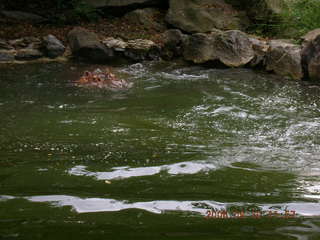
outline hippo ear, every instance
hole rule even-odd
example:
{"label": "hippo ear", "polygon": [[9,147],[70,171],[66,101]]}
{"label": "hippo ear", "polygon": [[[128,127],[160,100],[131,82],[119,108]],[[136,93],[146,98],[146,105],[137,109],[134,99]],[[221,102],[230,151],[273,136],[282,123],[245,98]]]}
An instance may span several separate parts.
{"label": "hippo ear", "polygon": [[87,71],[85,71],[84,74],[86,76],[90,76],[90,73]]}

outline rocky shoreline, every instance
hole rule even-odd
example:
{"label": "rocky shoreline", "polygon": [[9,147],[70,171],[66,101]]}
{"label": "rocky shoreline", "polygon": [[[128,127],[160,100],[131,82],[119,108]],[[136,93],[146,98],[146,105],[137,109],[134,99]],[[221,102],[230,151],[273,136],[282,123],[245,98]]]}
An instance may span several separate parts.
{"label": "rocky shoreline", "polygon": [[[67,61],[71,59],[95,63],[109,63],[114,60],[120,58],[135,62],[150,60],[172,60],[178,58],[197,64],[205,64],[213,68],[218,65],[235,68],[240,67],[259,68],[295,80],[307,79],[320,82],[320,30],[316,29],[302,38],[302,44],[297,44],[291,40],[274,39],[270,40],[247,34],[242,30],[248,21],[241,11],[237,11],[230,5],[221,0],[217,0],[215,5],[209,5],[195,13],[199,15],[196,22],[191,22],[187,15],[180,17],[175,15],[175,10],[184,11],[198,8],[188,2],[184,9],[180,9],[182,5],[176,5],[172,0],[165,20],[171,24],[168,30],[151,17],[156,11],[149,8],[138,9],[126,14],[125,18],[140,22],[147,27],[161,29],[160,39],[157,43],[148,39],[123,39],[119,37],[105,37],[90,30],[82,27],[74,27],[67,35],[65,44],[52,34],[44,37],[27,37],[11,40],[0,39],[0,63],[21,63],[37,61]],[[201,25],[201,17],[205,14],[217,15],[217,10],[220,15],[206,23]],[[205,3],[205,0],[196,0],[197,4]],[[226,15],[230,16],[226,21]]]}
{"label": "rocky shoreline", "polygon": [[148,60],[161,60],[159,59],[171,60],[177,58],[181,58],[186,61],[198,64],[206,63],[214,68],[218,64],[222,64],[227,67],[247,67],[254,68],[258,67],[277,74],[295,80],[308,79],[320,81],[320,71],[318,65],[320,65],[320,31],[316,34],[309,33],[305,38],[302,45],[295,44],[287,40],[267,40],[256,38],[238,30],[231,30],[225,31],[217,30],[207,33],[183,34],[179,29],[171,29],[163,33],[163,44],[157,44],[150,40],[142,39],[138,39],[126,41],[122,39],[109,37],[101,40],[96,34],[80,27],[76,27],[68,33],[68,39],[69,44],[66,48],[55,36],[49,35],[41,39],[34,37],[30,37],[8,41],[0,40],[0,63],[21,63],[37,61],[66,61],[72,59],[95,63],[107,63],[117,58],[121,58],[136,62]]}

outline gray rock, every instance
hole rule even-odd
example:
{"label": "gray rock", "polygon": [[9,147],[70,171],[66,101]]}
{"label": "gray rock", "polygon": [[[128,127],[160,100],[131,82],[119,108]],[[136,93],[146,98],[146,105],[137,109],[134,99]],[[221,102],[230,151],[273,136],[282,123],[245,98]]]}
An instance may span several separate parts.
{"label": "gray rock", "polygon": [[232,67],[239,67],[244,65],[250,62],[254,58],[255,54],[253,50],[252,44],[247,35],[239,30],[231,30],[225,32],[221,34],[218,34],[214,42],[214,58],[218,59],[227,66]]}
{"label": "gray rock", "polygon": [[215,60],[215,58],[213,53],[214,51],[214,47],[215,35],[200,33],[195,33],[197,34],[193,34],[186,39],[183,43],[183,56],[185,60],[191,61],[195,63],[203,63],[211,60]]}
{"label": "gray rock", "polygon": [[110,38],[106,38],[106,39],[102,41],[105,45],[106,46],[114,51],[117,55],[118,56],[125,57],[135,61],[152,60],[160,59],[159,58],[159,48],[154,42],[149,40],[141,39],[130,40],[126,42],[121,39]]}
{"label": "gray rock", "polygon": [[170,59],[174,57],[177,57],[182,56],[183,47],[183,42],[187,40],[187,35],[183,34],[180,30],[176,29],[170,29],[163,33],[162,36],[164,43],[163,41],[163,46],[161,50],[161,56],[166,59]]}
{"label": "gray rock", "polygon": [[268,45],[267,41],[256,39],[258,38],[250,38],[251,44],[252,42],[252,47],[254,51],[255,55],[253,59],[251,60],[250,65],[250,66],[254,67],[258,65],[265,65],[265,60],[267,53],[269,49],[269,45]]}
{"label": "gray rock", "polygon": [[165,47],[166,46],[169,48],[176,48],[176,46],[181,44],[184,40],[186,37],[187,36],[180,31],[181,30],[175,29],[171,29],[164,32],[163,36],[164,40]]}
{"label": "gray rock", "polygon": [[128,46],[128,44],[124,41],[121,39],[116,39],[112,37],[111,37],[104,39],[102,42],[107,48],[112,49],[119,52],[124,52],[125,50]]}
{"label": "gray rock", "polygon": [[238,29],[245,29],[248,25],[248,20],[245,14],[236,10],[229,4],[228,4],[223,0],[178,0],[170,0],[170,7],[166,17],[167,22],[175,27],[187,32],[192,33],[199,33],[210,32],[214,28],[223,30]]}
{"label": "gray rock", "polygon": [[153,41],[142,39],[137,39],[133,40],[129,40],[127,43],[127,47],[124,53],[124,56],[131,59],[135,61],[151,60],[155,60],[159,59],[160,53],[160,51],[158,47]]}
{"label": "gray rock", "polygon": [[320,81],[320,35],[319,35],[314,39],[306,44],[302,50],[301,55],[302,61],[301,59],[304,74],[305,78],[308,78],[315,81]]}
{"label": "gray rock", "polygon": [[36,49],[21,49],[19,50],[18,50],[16,55],[15,58],[17,60],[23,60],[21,61],[28,60],[34,60],[40,58],[44,56],[43,53]]}
{"label": "gray rock", "polygon": [[144,28],[149,29],[153,29],[159,31],[163,31],[165,28],[165,26],[156,20],[159,19],[159,15],[161,14],[159,10],[154,8],[145,8],[143,9],[138,9],[128,13],[128,14],[125,15],[125,19],[126,19],[130,22],[134,22],[136,23],[144,26]]}
{"label": "gray rock", "polygon": [[45,37],[44,36],[43,41],[46,52],[47,55],[51,58],[55,58],[59,56],[63,55],[64,51],[65,51],[65,47],[60,40],[58,40],[55,36],[51,35],[49,35]]}
{"label": "gray rock", "polygon": [[98,62],[104,61],[109,59],[114,56],[114,54],[113,50],[106,47],[101,43],[97,35],[96,34],[85,29],[80,27],[76,27],[68,33],[68,39],[72,53],[76,56],[80,57],[86,60]]}
{"label": "gray rock", "polygon": [[229,30],[231,31],[222,32],[216,31],[210,34],[197,33],[192,35],[184,42],[183,51],[183,55],[186,60],[192,61],[196,63],[203,63],[209,61],[218,60],[227,66],[232,67],[239,67],[244,65],[250,62],[254,58],[255,54],[252,47],[252,44],[246,34],[240,31],[236,30]]}
{"label": "gray rock", "polygon": [[35,23],[39,23],[47,21],[47,19],[38,15],[31,13],[24,12],[20,11],[1,11],[0,14],[5,17],[10,19],[27,22]]}
{"label": "gray rock", "polygon": [[15,51],[1,50],[0,51],[0,62],[6,62],[13,61],[15,58]]}
{"label": "gray rock", "polygon": [[301,47],[298,45],[288,43],[277,40],[273,40],[269,42],[270,47],[267,54],[266,61],[266,69],[269,71],[274,71],[276,74],[289,77],[295,80],[300,80],[303,76],[303,72],[301,62]]}

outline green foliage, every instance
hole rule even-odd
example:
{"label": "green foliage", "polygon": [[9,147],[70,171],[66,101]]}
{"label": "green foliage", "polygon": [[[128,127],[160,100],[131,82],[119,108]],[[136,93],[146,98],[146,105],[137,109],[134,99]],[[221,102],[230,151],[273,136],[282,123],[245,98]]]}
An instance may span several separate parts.
{"label": "green foliage", "polygon": [[284,36],[297,38],[301,36],[311,30],[316,28],[320,28],[320,0],[287,0],[287,6],[281,14],[282,20],[280,24],[275,27],[278,27],[278,32]]}
{"label": "green foliage", "polygon": [[73,10],[73,14],[74,14],[76,18],[82,19],[88,21],[94,21],[98,20],[100,16],[99,13],[100,13],[99,10],[90,5],[86,3],[82,0],[73,0],[72,2]]}
{"label": "green foliage", "polygon": [[55,24],[74,24],[79,22],[80,21],[89,21],[89,22],[98,20],[99,19],[101,14],[100,10],[99,10],[88,4],[82,0],[55,0],[55,6],[56,10],[58,13],[53,17],[52,22]]}

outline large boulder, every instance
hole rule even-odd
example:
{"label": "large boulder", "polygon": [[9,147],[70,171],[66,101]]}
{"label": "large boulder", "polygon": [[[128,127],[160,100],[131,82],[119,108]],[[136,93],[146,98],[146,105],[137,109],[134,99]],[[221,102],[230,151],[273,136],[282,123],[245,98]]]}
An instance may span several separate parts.
{"label": "large boulder", "polygon": [[259,65],[263,65],[265,64],[266,56],[268,52],[270,46],[266,40],[261,40],[257,38],[253,37],[251,37],[250,40],[252,44],[252,47],[254,51],[255,55],[253,59],[251,60],[250,65],[250,66],[255,67]]}
{"label": "large boulder", "polygon": [[304,47],[301,54],[303,71],[306,78],[317,81],[320,81],[320,34],[317,36]]}
{"label": "large boulder", "polygon": [[191,35],[184,43],[183,50],[184,48],[183,55],[186,60],[192,61],[196,63],[203,63],[209,61],[219,60],[221,62],[225,65],[231,67],[239,67],[247,64],[254,58],[255,54],[251,42],[246,34],[240,31],[236,30],[228,30],[230,31],[222,32],[216,31],[212,33],[208,34],[199,33]]}
{"label": "large boulder", "polygon": [[47,55],[51,58],[55,58],[59,56],[63,55],[64,51],[65,51],[65,47],[60,40],[58,40],[55,36],[51,35],[49,35],[43,38],[44,45],[46,52]]}
{"label": "large boulder", "polygon": [[269,48],[266,59],[266,69],[269,71],[274,71],[276,74],[289,77],[295,80],[300,80],[303,76],[303,72],[301,62],[301,46],[279,40],[273,40],[269,42]]}
{"label": "large boulder", "polygon": [[137,4],[151,4],[163,1],[161,0],[84,0],[86,3],[95,7],[123,7],[132,5]]}
{"label": "large boulder", "polygon": [[93,61],[98,62],[104,61],[109,59],[114,56],[113,50],[109,49],[101,43],[98,37],[95,33],[89,31],[81,27],[76,27],[68,33],[68,39],[72,53],[76,56],[83,58],[85,60]]}
{"label": "large boulder", "polygon": [[161,51],[161,56],[165,59],[170,59],[174,57],[179,57],[182,55],[183,49],[183,42],[187,39],[187,35],[183,34],[180,30],[176,29],[172,29],[168,30],[162,34],[163,44]]}
{"label": "large boulder", "polygon": [[249,38],[246,34],[240,31],[236,30],[231,30],[217,35],[214,44],[214,55],[216,59],[218,59],[227,66],[232,67],[237,67],[242,66],[250,62],[254,58],[255,54],[253,50],[252,43]]}
{"label": "large boulder", "polygon": [[162,31],[165,30],[165,25],[159,21],[160,17],[161,14],[159,10],[154,8],[146,8],[142,9],[137,9],[128,13],[125,15],[125,19],[129,22],[134,22],[134,23],[142,25],[146,29],[153,29],[158,31]]}
{"label": "large boulder", "polygon": [[104,39],[102,42],[107,48],[112,49],[116,52],[124,52],[128,45],[126,42],[119,38],[120,39],[116,39],[112,37],[111,37]]}
{"label": "large boulder", "polygon": [[245,29],[248,25],[248,21],[245,14],[236,10],[229,4],[228,4],[223,0],[170,0],[170,5],[169,10],[166,17],[167,22],[175,27],[187,32],[194,33],[199,33],[210,32],[214,28],[223,30],[238,29]]}
{"label": "large boulder", "polygon": [[211,60],[215,60],[213,52],[213,48],[215,39],[215,35],[209,34],[199,33],[195,33],[188,37],[183,43],[183,56],[185,60],[191,61],[195,63],[204,63]]}

